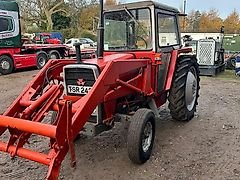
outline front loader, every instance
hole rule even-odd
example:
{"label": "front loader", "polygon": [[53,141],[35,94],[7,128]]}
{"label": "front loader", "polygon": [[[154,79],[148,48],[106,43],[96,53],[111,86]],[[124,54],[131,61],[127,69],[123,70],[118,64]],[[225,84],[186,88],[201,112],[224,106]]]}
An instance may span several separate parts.
{"label": "front loader", "polygon": [[[76,45],[77,53],[77,59],[67,60],[50,60],[46,65],[27,86],[20,95],[0,118],[0,136],[8,132],[10,136],[7,142],[0,141],[0,150],[7,153],[12,157],[17,156],[47,165],[49,169],[46,178],[50,180],[58,179],[61,164],[68,152],[70,153],[72,167],[76,165],[75,151],[73,142],[80,132],[90,132],[95,135],[110,129],[114,126],[114,122],[122,117],[127,117],[131,121],[128,132],[127,147],[129,157],[135,164],[142,164],[150,158],[153,146],[155,133],[155,122],[159,116],[159,107],[169,101],[169,108],[173,118],[180,121],[188,121],[192,119],[196,110],[197,102],[199,95],[199,70],[195,56],[185,55],[192,49],[182,48],[180,37],[178,18],[180,14],[177,9],[158,3],[148,1],[111,6],[103,8],[103,1],[100,0],[101,12],[98,36],[98,45],[97,58],[91,59],[81,59],[80,44]],[[46,137],[49,141],[48,153],[37,152],[28,148],[33,134]]]}

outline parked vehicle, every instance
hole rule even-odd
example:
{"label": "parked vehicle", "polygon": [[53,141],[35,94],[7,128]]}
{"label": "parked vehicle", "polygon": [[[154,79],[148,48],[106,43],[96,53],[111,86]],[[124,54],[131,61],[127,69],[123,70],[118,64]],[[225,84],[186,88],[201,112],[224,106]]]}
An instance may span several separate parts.
{"label": "parked vehicle", "polygon": [[80,47],[82,52],[82,56],[84,54],[83,58],[90,57],[94,57],[94,56],[96,49],[97,48],[92,47],[91,44],[87,43],[80,38],[81,39],[77,38],[72,38],[70,39],[64,44],[70,48],[69,51],[69,56],[76,56],[76,50],[74,44],[79,43],[81,43]]}
{"label": "parked vehicle", "polygon": [[33,42],[37,44],[61,44],[61,40],[60,40],[57,38],[52,38],[51,34],[49,33],[35,33],[35,36],[33,38]]}
{"label": "parked vehicle", "polygon": [[[77,38],[72,38],[68,40],[67,41],[65,44],[67,46],[72,50],[75,50],[75,46],[74,45],[75,43],[79,43],[81,41]],[[81,45],[81,49],[85,48],[83,47],[85,46]]]}
{"label": "parked vehicle", "polygon": [[84,45],[90,45],[90,47],[94,47],[97,46],[97,43],[92,40],[89,38],[80,38],[80,43],[82,43]]}
{"label": "parked vehicle", "polygon": [[94,46],[94,42],[93,41],[89,41],[92,39],[84,38],[72,38],[70,39],[65,43],[69,48],[74,49],[75,49],[74,44],[77,43],[81,43],[81,49],[89,48]]}
{"label": "parked vehicle", "polygon": [[12,72],[16,69],[28,67],[36,66],[40,69],[46,64],[49,59],[59,59],[68,56],[68,48],[64,45],[59,44],[58,40],[51,42],[55,44],[49,44],[51,40],[49,39],[49,35],[43,34],[39,35],[42,37],[40,39],[48,43],[46,44],[25,44],[27,43],[22,44],[21,37],[21,32],[19,18],[19,9],[17,3],[13,1],[0,1],[0,74],[8,74]]}
{"label": "parked vehicle", "polygon": [[234,52],[229,52],[225,54],[226,58],[225,63],[226,61],[226,69],[233,70],[235,70],[236,66],[236,59],[239,55],[240,57],[240,52],[238,52],[232,51]]}
{"label": "parked vehicle", "polygon": [[61,44],[65,41],[64,40],[63,36],[61,32],[50,32],[50,37],[53,39],[59,39]]}

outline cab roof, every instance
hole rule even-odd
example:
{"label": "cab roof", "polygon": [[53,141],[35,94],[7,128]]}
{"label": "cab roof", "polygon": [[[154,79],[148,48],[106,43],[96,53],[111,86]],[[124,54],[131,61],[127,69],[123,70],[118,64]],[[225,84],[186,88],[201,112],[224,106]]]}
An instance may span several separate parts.
{"label": "cab roof", "polygon": [[17,5],[16,1],[8,0],[0,0],[0,10],[13,11],[14,11],[18,12],[19,11],[18,4]]}
{"label": "cab roof", "polygon": [[160,3],[152,1],[142,1],[140,2],[127,3],[123,4],[115,5],[105,6],[104,9],[105,11],[120,10],[126,8],[130,9],[141,8],[154,6],[156,8],[164,10],[169,11],[176,13],[179,13],[179,10],[176,8]]}

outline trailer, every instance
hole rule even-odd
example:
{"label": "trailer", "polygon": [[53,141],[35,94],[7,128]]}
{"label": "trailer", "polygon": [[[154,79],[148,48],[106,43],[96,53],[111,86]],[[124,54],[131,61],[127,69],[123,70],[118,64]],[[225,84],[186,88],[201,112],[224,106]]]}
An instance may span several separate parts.
{"label": "trailer", "polygon": [[220,32],[220,36],[217,37],[217,39],[212,38],[200,39],[197,43],[196,55],[197,57],[200,71],[200,75],[209,76],[214,76],[220,73],[225,71],[225,63],[224,58],[225,49],[223,48],[224,36],[224,26],[222,26]]}
{"label": "trailer", "polygon": [[0,74],[8,74],[12,72],[16,69],[36,66],[40,69],[43,68],[49,59],[59,59],[68,56],[68,52],[69,50],[67,46],[59,44],[46,44],[42,45],[38,44],[22,44],[21,38],[21,34],[19,10],[18,6],[15,2],[11,1],[0,1]]}
{"label": "trailer", "polygon": [[218,40],[210,39],[202,39],[197,42],[197,49],[196,54],[198,61],[200,71],[200,75],[209,76],[214,76],[220,73],[225,71],[224,50],[221,44]]}

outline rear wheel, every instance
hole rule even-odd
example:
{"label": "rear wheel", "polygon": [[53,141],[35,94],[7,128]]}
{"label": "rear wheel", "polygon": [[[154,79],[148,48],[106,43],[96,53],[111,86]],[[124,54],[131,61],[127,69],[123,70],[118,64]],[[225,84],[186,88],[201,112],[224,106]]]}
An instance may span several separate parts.
{"label": "rear wheel", "polygon": [[37,58],[36,62],[37,60],[36,64],[38,69],[42,69],[44,67],[48,60],[49,59],[47,53],[43,51],[39,51],[41,52],[37,52]]}
{"label": "rear wheel", "polygon": [[1,56],[0,57],[0,74],[3,74],[4,75],[12,73],[12,72],[14,68],[13,60],[8,56],[7,55],[3,55]]}
{"label": "rear wheel", "polygon": [[52,59],[60,59],[61,57],[60,53],[56,50],[53,50],[49,51],[48,55],[49,53],[49,58]]}
{"label": "rear wheel", "polygon": [[134,163],[138,164],[142,164],[144,163],[150,158],[152,151],[155,135],[155,118],[154,114],[151,110],[142,108],[136,111],[136,113],[131,117],[131,121],[128,132],[128,136],[127,140],[128,146],[128,153],[130,160]]}
{"label": "rear wheel", "polygon": [[172,87],[170,91],[168,99],[169,99],[169,106],[170,112],[173,118],[180,121],[187,121],[192,119],[196,110],[197,102],[199,95],[199,88],[200,90],[199,81],[200,81],[199,74],[199,70],[197,62],[195,58],[191,56],[183,56],[178,59],[178,60],[176,69],[173,81]]}

